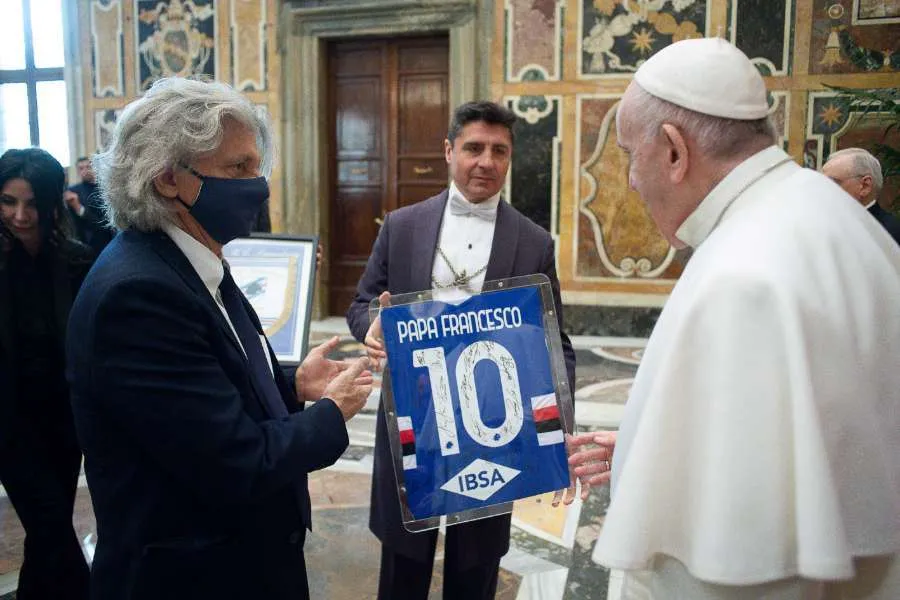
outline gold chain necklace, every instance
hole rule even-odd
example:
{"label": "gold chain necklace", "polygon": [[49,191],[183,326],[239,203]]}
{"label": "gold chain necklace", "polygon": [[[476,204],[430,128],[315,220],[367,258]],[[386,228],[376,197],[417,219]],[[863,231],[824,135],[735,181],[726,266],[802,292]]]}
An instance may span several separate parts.
{"label": "gold chain necklace", "polygon": [[432,275],[432,284],[438,289],[443,289],[453,287],[464,287],[471,290],[469,283],[474,279],[487,270],[487,263],[482,267],[470,275],[467,275],[465,269],[458,273],[440,246],[438,246],[437,251],[448,267],[454,277],[453,281],[447,284],[440,284]]}

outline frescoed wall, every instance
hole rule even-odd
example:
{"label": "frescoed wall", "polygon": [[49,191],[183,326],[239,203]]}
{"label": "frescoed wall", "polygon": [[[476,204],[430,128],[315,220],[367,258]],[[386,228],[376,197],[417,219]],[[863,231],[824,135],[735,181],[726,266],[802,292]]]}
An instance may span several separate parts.
{"label": "frescoed wall", "polygon": [[[627,186],[626,158],[616,145],[615,111],[634,71],[648,58],[673,41],[702,36],[724,36],[744,51],[765,77],[770,93],[771,114],[782,145],[800,162],[817,169],[833,150],[853,145],[870,147],[879,140],[885,122],[876,110],[861,120],[861,107],[850,104],[827,86],[866,88],[900,87],[900,0],[496,0],[495,58],[492,75],[493,96],[503,99],[525,119],[522,129],[528,148],[517,142],[510,178],[509,195],[513,204],[550,229],[556,238],[560,276],[565,304],[629,308],[661,306],[683,269],[683,258],[657,232],[638,195]],[[890,182],[884,197],[896,197],[896,182]]]}
{"label": "frescoed wall", "polygon": [[[683,269],[683,258],[660,237],[638,196],[627,187],[626,158],[616,145],[615,116],[618,101],[640,63],[673,41],[700,36],[723,36],[745,52],[765,76],[779,141],[798,162],[817,169],[832,151],[851,145],[871,147],[880,140],[883,121],[876,110],[862,119],[860,106],[849,103],[828,86],[871,88],[900,87],[900,0],[469,0],[479,15],[494,15],[493,48],[481,71],[489,68],[490,96],[505,103],[521,117],[507,191],[510,201],[551,232],[555,238],[564,299],[568,305],[644,308],[661,306]],[[284,135],[282,92],[294,83],[283,82],[276,42],[285,0],[79,0],[84,69],[86,137],[91,150],[104,143],[119,111],[157,77],[173,74],[200,74],[232,83],[271,117],[280,136]],[[273,181],[271,211],[274,228],[283,228],[282,174],[299,167],[299,157],[280,163]],[[354,0],[311,0],[290,6],[350,6]],[[888,182],[886,197],[896,197],[896,182]],[[467,0],[447,0],[455,5]]]}
{"label": "frescoed wall", "polygon": [[[145,91],[157,78],[171,76],[194,76],[226,81],[241,91],[273,120],[277,134],[281,108],[279,96],[280,62],[275,43],[279,0],[79,0],[79,29],[81,36],[84,99],[83,116],[87,151],[91,153],[106,145],[121,109]],[[282,221],[281,168],[279,164],[272,178],[270,206],[273,228],[280,229]]]}

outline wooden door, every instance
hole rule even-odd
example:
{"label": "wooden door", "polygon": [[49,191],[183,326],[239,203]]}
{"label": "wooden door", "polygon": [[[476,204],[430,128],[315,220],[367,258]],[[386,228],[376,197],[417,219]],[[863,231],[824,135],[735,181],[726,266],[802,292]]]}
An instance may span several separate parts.
{"label": "wooden door", "polygon": [[351,302],[378,232],[379,223],[385,212],[423,200],[441,191],[447,184],[447,168],[443,151],[449,120],[449,61],[447,36],[403,38],[389,40],[340,41],[329,44],[328,61],[329,84],[331,172],[333,177],[330,202],[329,267],[329,313],[343,316]]}

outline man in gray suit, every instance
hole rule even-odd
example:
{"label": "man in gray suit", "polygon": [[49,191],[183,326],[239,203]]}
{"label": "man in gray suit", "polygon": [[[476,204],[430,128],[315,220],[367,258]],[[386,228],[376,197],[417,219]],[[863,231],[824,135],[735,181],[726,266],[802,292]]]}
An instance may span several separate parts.
{"label": "man in gray suit", "polygon": [[[366,343],[369,356],[377,362],[385,358],[380,337],[380,320],[370,323],[368,308],[374,297],[387,301],[388,295],[459,286],[477,294],[485,281],[542,273],[550,278],[560,326],[562,319],[558,279],[556,274],[554,244],[550,234],[499,198],[512,156],[514,113],[492,102],[465,103],[455,111],[444,149],[452,181],[448,189],[422,202],[387,214],[346,318],[355,339]],[[403,526],[383,407],[378,408],[370,528],[383,544],[378,599],[383,600],[423,600],[427,599],[438,532],[409,533]],[[444,598],[494,599],[500,559],[508,551],[510,518],[506,515],[447,527],[445,547]],[[567,335],[562,336],[570,389],[574,388],[575,355]]]}

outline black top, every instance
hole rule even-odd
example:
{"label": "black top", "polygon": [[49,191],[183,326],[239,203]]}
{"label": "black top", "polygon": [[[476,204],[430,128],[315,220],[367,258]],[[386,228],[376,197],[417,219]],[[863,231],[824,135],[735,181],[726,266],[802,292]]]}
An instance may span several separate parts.
{"label": "black top", "polygon": [[48,402],[65,398],[64,363],[62,333],[56,320],[52,271],[53,267],[52,255],[44,251],[33,257],[19,244],[15,244],[9,255],[8,269],[11,295],[11,311],[14,316],[12,331],[15,351],[12,357],[17,389],[25,391],[29,399],[20,408],[33,408],[40,412],[41,404],[45,409]]}
{"label": "black top", "polygon": [[64,373],[65,331],[72,302],[92,263],[93,255],[89,248],[73,240],[47,242],[38,256],[32,257],[18,241],[14,240],[7,251],[0,247],[0,446],[15,429],[17,417],[44,417],[60,414],[65,411],[51,411],[52,407],[68,407],[68,394]]}

